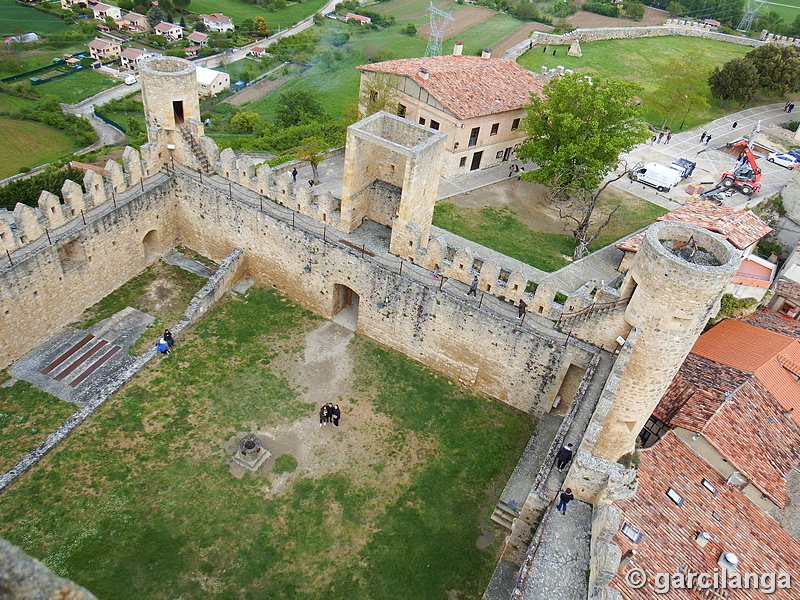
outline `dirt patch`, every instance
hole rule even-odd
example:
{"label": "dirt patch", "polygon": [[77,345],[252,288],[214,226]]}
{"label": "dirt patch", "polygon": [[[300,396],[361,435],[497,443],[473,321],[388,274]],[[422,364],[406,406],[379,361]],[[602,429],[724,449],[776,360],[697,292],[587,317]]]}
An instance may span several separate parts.
{"label": "dirt patch", "polygon": [[224,102],[232,105],[239,106],[249,102],[256,101],[268,93],[278,88],[291,79],[281,79],[269,80],[265,79],[252,84],[223,101]]}
{"label": "dirt patch", "polygon": [[[444,37],[449,38],[458,34],[486,20],[497,13],[488,9],[470,6],[471,7],[462,7],[454,11],[452,15],[454,19],[453,23],[449,22],[444,32]],[[417,29],[417,34],[426,39],[430,39],[430,25],[426,24],[421,26]]]}
{"label": "dirt patch", "polygon": [[511,48],[517,44],[529,38],[533,31],[540,31],[548,33],[553,32],[553,27],[541,23],[529,22],[522,25],[508,36],[493,46],[491,48],[493,57],[500,58]]}
{"label": "dirt patch", "polygon": [[650,7],[646,7],[644,17],[639,21],[633,21],[629,19],[615,18],[584,11],[580,11],[566,19],[569,24],[577,28],[625,27],[633,27],[659,25],[664,24],[669,18],[669,13],[656,9]]}

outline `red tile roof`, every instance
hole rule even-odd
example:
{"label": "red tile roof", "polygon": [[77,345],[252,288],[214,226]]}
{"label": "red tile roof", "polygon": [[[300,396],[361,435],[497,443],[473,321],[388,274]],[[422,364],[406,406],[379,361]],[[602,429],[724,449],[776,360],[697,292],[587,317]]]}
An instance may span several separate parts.
{"label": "red tile roof", "polygon": [[[656,219],[658,221],[676,221],[693,224],[713,232],[719,233],[739,249],[744,249],[756,242],[773,230],[750,210],[735,209],[722,206],[714,206],[703,203],[691,202]],[[616,247],[625,250],[637,252],[644,235],[640,233],[630,237],[617,244]]]}
{"label": "red tile roof", "polygon": [[[656,573],[675,573],[682,565],[692,573],[715,573],[718,558],[723,551],[733,552],[740,558],[738,573],[790,573],[793,589],[777,589],[769,596],[764,595],[763,590],[743,589],[728,593],[727,598],[745,600],[797,600],[797,583],[800,579],[800,543],[789,535],[774,519],[755,505],[740,490],[726,485],[725,480],[672,434],[668,434],[653,447],[642,451],[638,474],[639,487],[636,496],[614,503],[623,510],[622,524],[626,522],[644,535],[637,545],[619,531],[611,539],[622,551],[635,550],[636,554],[626,568],[619,571],[610,584],[627,600],[652,600],[659,597],[668,600],[703,599],[700,591],[672,590],[665,594],[656,594],[654,579]],[[642,588],[634,589],[625,584],[625,575],[630,569],[639,567],[648,574],[648,583]],[[670,487],[685,500],[680,508],[665,495]],[[710,534],[711,538],[703,549],[693,541],[700,531]],[[715,497],[701,482],[706,480],[718,490]],[[719,515],[718,521],[711,513]]]}
{"label": "red tile roof", "polygon": [[[356,67],[362,72],[380,72],[402,75],[410,78],[459,118],[463,119],[521,109],[529,103],[532,92],[542,97],[543,81],[534,74],[508,59],[489,59],[460,55],[439,56],[391,60]],[[428,79],[422,79],[419,74],[421,67],[428,70]]]}
{"label": "red tile roof", "polygon": [[795,300],[800,300],[800,284],[781,278],[778,282],[775,291],[776,295]]}
{"label": "red tile roof", "polygon": [[747,316],[741,319],[744,322],[760,328],[798,339],[800,339],[800,321],[794,320],[788,317],[783,316],[773,311],[763,310]]}

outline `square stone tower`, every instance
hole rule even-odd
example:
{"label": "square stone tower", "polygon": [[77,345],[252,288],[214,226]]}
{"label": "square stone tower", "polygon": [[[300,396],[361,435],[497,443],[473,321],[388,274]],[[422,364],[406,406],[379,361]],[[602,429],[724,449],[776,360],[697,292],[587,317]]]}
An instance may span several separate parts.
{"label": "square stone tower", "polygon": [[413,258],[418,247],[426,248],[445,155],[445,134],[384,112],[378,112],[348,127],[342,193],[341,216],[341,229],[348,233],[359,227],[365,218],[392,227],[390,251],[403,258]]}

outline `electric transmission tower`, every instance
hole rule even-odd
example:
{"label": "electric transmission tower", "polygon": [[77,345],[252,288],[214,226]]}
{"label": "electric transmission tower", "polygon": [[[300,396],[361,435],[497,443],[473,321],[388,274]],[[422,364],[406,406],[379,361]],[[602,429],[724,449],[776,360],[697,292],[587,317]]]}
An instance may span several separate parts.
{"label": "electric transmission tower", "polygon": [[747,0],[746,7],[743,17],[738,26],[738,30],[743,31],[748,31],[752,26],[754,17],[759,8],[765,3],[765,0]]}
{"label": "electric transmission tower", "polygon": [[435,7],[431,1],[430,5],[426,12],[430,13],[430,32],[425,54],[425,56],[440,56],[442,52],[442,42],[444,32],[449,22],[455,22],[451,12],[446,12]]}

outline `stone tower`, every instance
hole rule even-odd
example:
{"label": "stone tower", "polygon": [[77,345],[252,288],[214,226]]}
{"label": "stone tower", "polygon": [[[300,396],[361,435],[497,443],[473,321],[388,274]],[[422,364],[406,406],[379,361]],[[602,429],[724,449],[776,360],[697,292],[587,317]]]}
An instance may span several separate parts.
{"label": "stone tower", "polygon": [[189,61],[174,57],[161,56],[148,58],[142,61],[139,68],[148,139],[148,144],[142,147],[143,157],[148,163],[161,165],[171,160],[206,172],[211,171],[218,156],[218,151],[213,141],[205,137],[200,117],[198,85],[195,66]]}
{"label": "stone tower", "polygon": [[348,127],[342,191],[341,216],[341,229],[349,233],[359,226],[365,218],[392,227],[390,252],[404,258],[411,259],[416,255],[417,249],[427,247],[434,207],[444,160],[445,134],[384,112],[378,112]]}
{"label": "stone tower", "polygon": [[620,376],[619,384],[593,450],[595,456],[612,461],[633,450],[638,435],[709,319],[718,312],[723,291],[739,267],[740,257],[731,245],[718,235],[694,226],[671,222],[661,222],[650,226],[623,285],[622,295],[631,297],[623,319],[640,333],[631,353],[627,366]]}

